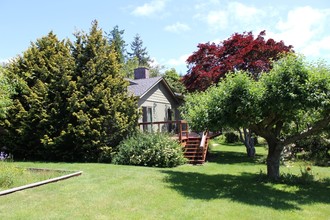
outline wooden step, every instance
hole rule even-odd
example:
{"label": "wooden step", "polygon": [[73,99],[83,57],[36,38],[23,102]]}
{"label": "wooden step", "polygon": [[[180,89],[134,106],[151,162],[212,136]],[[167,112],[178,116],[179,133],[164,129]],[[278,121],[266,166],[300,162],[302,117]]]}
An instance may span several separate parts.
{"label": "wooden step", "polygon": [[194,164],[202,164],[205,162],[205,158],[207,151],[208,144],[208,140],[206,139],[205,143],[205,147],[203,148],[200,147],[201,138],[199,137],[188,137],[188,139],[181,143],[183,147],[183,151],[185,158],[187,158],[189,163]]}

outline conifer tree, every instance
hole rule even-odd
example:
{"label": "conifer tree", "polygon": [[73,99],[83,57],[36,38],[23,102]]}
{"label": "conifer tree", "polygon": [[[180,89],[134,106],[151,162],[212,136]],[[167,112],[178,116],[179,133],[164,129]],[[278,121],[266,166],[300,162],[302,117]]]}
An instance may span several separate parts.
{"label": "conifer tree", "polygon": [[31,44],[30,48],[14,61],[8,68],[8,75],[11,80],[16,82],[16,93],[12,98],[14,103],[9,110],[7,118],[0,121],[0,125],[4,131],[4,137],[0,141],[0,146],[7,146],[16,159],[29,159],[67,161],[98,161],[105,151],[109,152],[113,148],[131,131],[135,129],[138,116],[136,99],[128,94],[127,87],[128,83],[119,71],[119,66],[114,48],[102,34],[95,20],[89,33],[78,32],[74,43],[67,41],[59,41],[55,34],[51,33]]}
{"label": "conifer tree", "polygon": [[16,158],[43,159],[57,159],[52,148],[54,144],[52,139],[60,134],[65,127],[67,111],[66,100],[68,96],[67,88],[74,63],[70,53],[70,49],[68,43],[64,41],[59,41],[54,33],[50,32],[47,36],[40,38],[36,42],[31,44],[30,48],[26,51],[12,63],[8,66],[10,79],[17,82],[16,87],[16,94],[13,98],[14,105],[10,109],[7,120],[3,122],[6,133],[4,141]]}
{"label": "conifer tree", "polygon": [[74,79],[70,84],[69,88],[72,92],[72,96],[68,99],[71,116],[68,132],[68,136],[79,149],[74,154],[82,159],[91,160],[96,160],[102,149],[108,147],[114,147],[135,128],[137,121],[137,102],[135,98],[127,93],[128,82],[124,80],[123,76],[119,71],[120,66],[117,61],[114,47],[109,45],[108,40],[102,35],[102,30],[98,28],[98,24],[95,20],[88,34],[80,33],[75,33],[76,39],[73,45],[72,52],[76,63]]}
{"label": "conifer tree", "polygon": [[136,34],[133,41],[130,45],[132,52],[127,54],[129,55],[131,59],[135,57],[138,59],[139,66],[144,66],[149,67],[149,63],[151,60],[149,54],[148,56],[147,48],[143,46],[143,42],[139,34]]}
{"label": "conifer tree", "polygon": [[126,50],[125,48],[127,44],[125,44],[125,42],[123,38],[124,30],[119,30],[119,28],[117,24],[113,29],[108,35],[109,43],[114,46],[114,49],[117,54],[117,59],[118,63],[123,64],[125,63],[125,56]]}

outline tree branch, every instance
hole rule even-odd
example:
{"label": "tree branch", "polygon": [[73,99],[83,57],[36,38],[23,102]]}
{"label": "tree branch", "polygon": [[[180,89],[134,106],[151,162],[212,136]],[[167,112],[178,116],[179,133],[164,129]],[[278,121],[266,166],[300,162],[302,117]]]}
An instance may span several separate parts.
{"label": "tree branch", "polygon": [[309,136],[317,133],[321,131],[329,125],[330,121],[330,115],[318,121],[312,126],[301,133],[294,135],[291,136],[287,138],[283,141],[283,145],[287,145],[293,143],[298,140],[305,138]]}

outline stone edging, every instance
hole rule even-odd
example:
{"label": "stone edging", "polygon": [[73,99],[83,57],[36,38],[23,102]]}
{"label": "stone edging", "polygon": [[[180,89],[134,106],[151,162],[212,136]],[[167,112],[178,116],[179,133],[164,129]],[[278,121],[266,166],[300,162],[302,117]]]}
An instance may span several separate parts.
{"label": "stone edging", "polygon": [[[34,183],[25,185],[23,186],[17,187],[2,191],[0,191],[0,196],[1,196],[19,191],[35,187],[59,181],[73,177],[78,176],[82,174],[82,171],[78,171],[76,172],[58,177]],[[64,171],[62,170],[42,169],[34,168],[27,168],[30,170],[41,170],[60,171]],[[70,171],[65,171],[68,172]]]}

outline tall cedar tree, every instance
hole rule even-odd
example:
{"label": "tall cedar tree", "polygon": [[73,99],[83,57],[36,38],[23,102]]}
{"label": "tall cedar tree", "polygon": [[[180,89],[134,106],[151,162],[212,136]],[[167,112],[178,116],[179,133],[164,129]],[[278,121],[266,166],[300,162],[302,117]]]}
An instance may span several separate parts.
{"label": "tall cedar tree", "polygon": [[143,47],[143,42],[139,34],[136,34],[133,41],[130,45],[132,51],[131,53],[127,52],[131,59],[132,59],[136,57],[138,61],[139,66],[142,66],[149,67],[149,63],[151,60],[149,54],[148,56],[147,48],[145,47]]}
{"label": "tall cedar tree", "polygon": [[96,161],[103,148],[116,147],[122,139],[135,129],[138,117],[137,110],[137,100],[133,96],[129,95],[127,89],[128,83],[119,72],[119,65],[114,47],[109,44],[107,40],[102,34],[102,30],[98,28],[98,23],[94,21],[90,30],[89,34],[79,33],[75,33],[76,39],[72,48],[73,56],[76,62],[73,79],[70,83],[69,88],[72,94],[68,101],[71,118],[65,138],[76,147],[73,150],[75,157],[80,160],[89,160]]}
{"label": "tall cedar tree", "polygon": [[258,78],[261,72],[268,72],[271,67],[271,60],[275,60],[279,59],[279,53],[288,52],[292,50],[292,46],[286,46],[283,41],[277,42],[272,39],[265,40],[265,31],[261,31],[255,39],[251,32],[241,34],[236,33],[226,40],[218,44],[212,43],[198,44],[198,50],[191,55],[187,60],[188,65],[189,67],[188,74],[183,77],[183,82],[189,92],[198,91],[203,91],[213,84],[215,84],[228,73],[232,71],[242,70],[249,71],[254,79]]}
{"label": "tall cedar tree", "polygon": [[6,146],[15,157],[19,159],[42,159],[49,160],[58,159],[54,152],[56,150],[54,144],[51,139],[60,135],[66,129],[68,112],[67,105],[67,100],[70,95],[67,90],[71,76],[73,72],[74,61],[71,56],[69,46],[66,42],[58,40],[55,34],[51,32],[46,36],[41,38],[31,45],[29,49],[8,66],[9,76],[12,81],[16,81],[16,93],[13,97],[14,104],[8,113],[7,119],[1,122],[4,127],[6,132],[1,144]]}
{"label": "tall cedar tree", "polygon": [[126,51],[125,47],[127,46],[123,38],[124,30],[119,30],[119,28],[117,24],[109,34],[107,34],[109,41],[110,45],[112,45],[113,46],[115,51],[117,54],[117,59],[118,63],[123,64],[125,63],[125,57]]}

